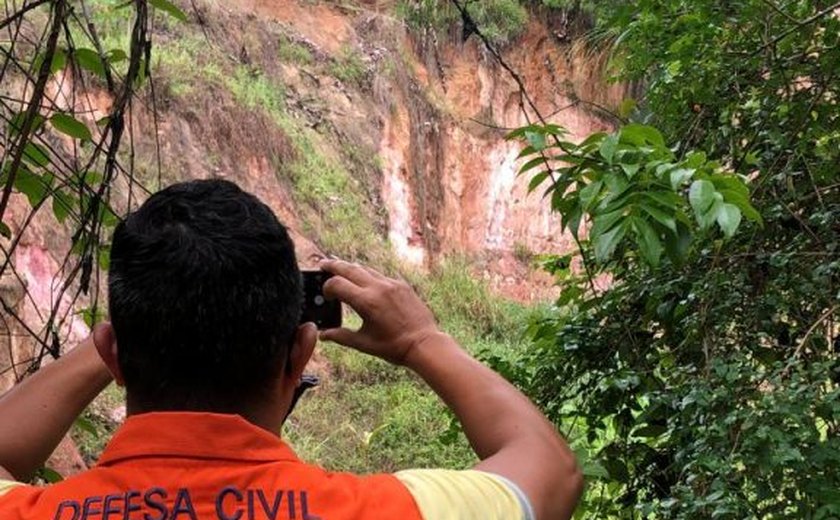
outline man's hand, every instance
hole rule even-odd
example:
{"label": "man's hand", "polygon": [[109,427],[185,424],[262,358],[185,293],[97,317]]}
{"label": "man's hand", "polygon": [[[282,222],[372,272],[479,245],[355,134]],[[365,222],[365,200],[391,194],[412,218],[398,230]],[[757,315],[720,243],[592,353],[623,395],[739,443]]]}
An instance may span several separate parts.
{"label": "man's hand", "polygon": [[447,404],[459,419],[474,450],[481,460],[475,469],[503,476],[515,483],[531,501],[538,520],[567,519],[571,517],[582,489],[582,477],[572,452],[553,427],[527,398],[501,377],[474,359],[451,338],[438,330],[431,312],[406,283],[394,280],[361,266],[340,261],[324,261],[321,268],[336,275],[324,285],[326,297],[336,298],[350,305],[365,321],[358,332],[340,328],[321,332],[322,339],[331,340],[406,366],[416,372]]}
{"label": "man's hand", "polygon": [[389,278],[371,269],[339,260],[326,260],[320,264],[320,268],[335,275],[324,284],[324,295],[331,299],[337,299],[350,305],[363,320],[363,326],[357,331],[341,328],[325,330],[321,334],[321,340],[333,341],[381,358],[396,364],[403,364],[411,350],[439,332],[433,314],[406,282]]}

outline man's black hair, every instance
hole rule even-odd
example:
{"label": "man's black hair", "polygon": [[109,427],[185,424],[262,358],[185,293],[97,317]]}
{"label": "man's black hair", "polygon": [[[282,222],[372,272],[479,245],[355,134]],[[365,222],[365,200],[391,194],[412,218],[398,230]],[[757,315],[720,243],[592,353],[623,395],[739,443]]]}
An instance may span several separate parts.
{"label": "man's black hair", "polygon": [[175,184],[155,194],[115,229],[112,246],[109,275],[109,308],[118,346],[118,360],[125,379],[130,406],[135,413],[154,410],[205,411],[240,413],[261,400],[286,363],[300,317],[302,301],[301,281],[293,245],[285,228],[266,205],[228,180],[202,180]]}

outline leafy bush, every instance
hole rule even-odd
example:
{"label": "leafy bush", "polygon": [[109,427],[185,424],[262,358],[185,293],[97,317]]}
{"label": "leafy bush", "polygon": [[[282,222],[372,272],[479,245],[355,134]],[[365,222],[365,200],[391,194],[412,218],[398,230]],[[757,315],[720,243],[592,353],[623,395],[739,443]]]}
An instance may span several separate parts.
{"label": "leafy bush", "polygon": [[527,25],[529,18],[527,10],[522,6],[518,0],[486,0],[479,2],[472,2],[467,5],[467,11],[481,32],[492,42],[499,45],[504,45],[514,40],[523,33]]}
{"label": "leafy bush", "polygon": [[396,14],[400,19],[404,20],[409,27],[416,30],[430,29],[436,31],[443,31],[447,29],[458,20],[458,15],[456,10],[447,2],[439,0],[398,0],[395,9]]}
{"label": "leafy bush", "polygon": [[[572,231],[588,222],[588,233],[578,233],[585,273],[569,269],[569,257],[547,261],[564,289],[553,314],[533,321],[529,331],[535,346],[514,361],[492,361],[526,388],[555,422],[569,431],[591,483],[579,516],[599,518],[748,519],[781,518],[837,518],[840,513],[840,329],[840,225],[840,116],[836,108],[840,87],[835,75],[840,56],[840,22],[826,2],[803,1],[783,5],[757,0],[734,2],[706,0],[688,5],[682,1],[613,3],[601,10],[600,35],[612,35],[614,72],[624,79],[646,84],[645,101],[634,114],[662,131],[630,123],[613,134],[597,134],[579,144],[565,142],[561,130],[550,125],[518,131],[532,160],[523,167],[535,186],[548,182],[552,205]],[[601,292],[591,280],[608,275],[612,286]]]}

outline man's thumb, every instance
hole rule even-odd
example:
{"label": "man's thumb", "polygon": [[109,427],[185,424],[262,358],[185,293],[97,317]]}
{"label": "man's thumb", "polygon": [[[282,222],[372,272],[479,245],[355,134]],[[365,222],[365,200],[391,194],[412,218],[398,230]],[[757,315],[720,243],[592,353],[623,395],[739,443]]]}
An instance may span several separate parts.
{"label": "man's thumb", "polygon": [[333,328],[322,331],[319,336],[321,341],[329,341],[353,348],[357,347],[357,339],[358,333],[345,328]]}

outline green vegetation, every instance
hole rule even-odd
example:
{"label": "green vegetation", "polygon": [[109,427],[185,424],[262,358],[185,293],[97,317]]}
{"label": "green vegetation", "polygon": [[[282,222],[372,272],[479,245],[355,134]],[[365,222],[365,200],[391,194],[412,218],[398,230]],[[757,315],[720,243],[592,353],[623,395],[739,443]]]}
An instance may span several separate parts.
{"label": "green vegetation", "polygon": [[[495,44],[504,45],[513,41],[524,31],[529,19],[528,11],[519,0],[483,0],[478,2],[462,2],[475,24],[488,39]],[[395,9],[398,16],[414,29],[429,29],[440,32],[448,30],[455,23],[460,21],[461,17],[458,11],[449,0],[399,0]]]}
{"label": "green vegetation", "polygon": [[339,55],[334,58],[333,62],[329,67],[329,73],[338,79],[345,83],[361,86],[367,74],[365,65],[359,53],[349,46],[344,46],[341,50]]}
{"label": "green vegetation", "polygon": [[[688,4],[681,1],[598,3],[597,41],[612,44],[612,66],[619,79],[645,82],[644,100],[622,104],[623,119],[617,132],[595,134],[579,144],[566,141],[561,128],[549,125],[524,128],[512,135],[523,140],[532,186],[548,183],[550,204],[573,235],[584,218],[592,224],[578,251],[588,268],[582,273],[569,269],[569,257],[547,259],[564,292],[553,311],[530,325],[533,346],[513,361],[490,360],[534,396],[551,418],[569,434],[591,483],[578,516],[609,519],[644,518],[702,519],[835,518],[840,514],[840,331],[836,325],[840,302],[840,165],[837,64],[840,57],[840,23],[829,3],[806,1],[782,4],[756,0],[735,3],[710,0]],[[610,275],[612,287],[598,292],[589,277]],[[546,163],[539,152],[564,163]]]}
{"label": "green vegetation", "polygon": [[314,61],[314,57],[309,48],[302,44],[294,41],[284,35],[279,39],[278,48],[278,56],[281,61],[301,65],[311,65]]}

